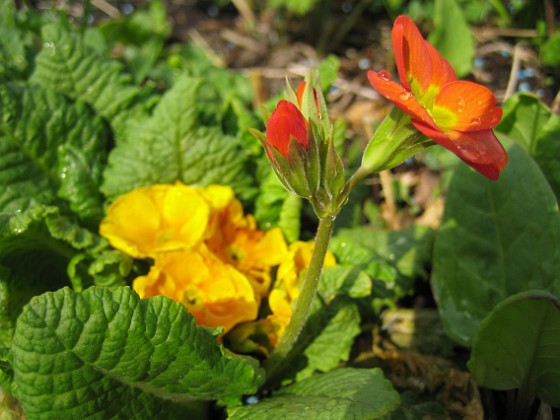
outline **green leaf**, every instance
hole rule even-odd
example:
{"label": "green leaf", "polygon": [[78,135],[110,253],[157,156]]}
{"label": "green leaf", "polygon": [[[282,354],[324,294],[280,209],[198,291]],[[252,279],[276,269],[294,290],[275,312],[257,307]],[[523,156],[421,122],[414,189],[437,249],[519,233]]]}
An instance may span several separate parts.
{"label": "green leaf", "polygon": [[394,410],[400,403],[399,395],[393,388],[390,382],[385,379],[380,369],[365,369],[343,368],[309,378],[290,386],[283,388],[271,397],[262,400],[256,404],[236,408],[231,411],[229,419],[234,420],[259,420],[267,418],[295,418],[305,420],[325,419],[334,420],[361,419],[373,419],[378,418]]}
{"label": "green leaf", "polygon": [[328,305],[324,306],[315,301],[311,311],[310,317],[302,333],[303,338],[296,346],[306,346],[300,358],[294,364],[298,369],[295,378],[298,382],[313,375],[316,371],[327,372],[339,366],[341,362],[348,361],[352,347],[356,337],[361,331],[360,325],[361,319],[357,305],[349,299],[338,299]]}
{"label": "green leaf", "polygon": [[338,230],[330,244],[330,249],[336,257],[339,264],[355,266],[364,270],[373,280],[373,295],[378,299],[382,299],[383,304],[394,306],[396,299],[413,293],[413,282],[417,279],[427,278],[426,266],[430,263],[432,254],[433,231],[428,227],[416,226],[400,231],[383,230],[366,228],[362,227]]}
{"label": "green leaf", "polygon": [[96,220],[102,215],[102,197],[98,189],[101,179],[101,172],[106,156],[105,150],[108,133],[101,119],[95,116],[85,104],[81,103],[72,104],[61,95],[46,89],[32,88],[10,83],[0,87],[0,179],[5,187],[0,193],[0,211],[22,211],[36,203],[59,206],[63,209],[67,205],[83,219]]}
{"label": "green leaf", "polygon": [[371,293],[371,281],[369,277],[365,272],[354,266],[348,266],[336,265],[334,266],[325,268],[323,271],[320,283],[319,282],[318,292],[323,300],[327,302],[331,301],[338,296],[348,296],[352,298],[368,297]]}
{"label": "green leaf", "polygon": [[491,181],[473,172],[465,164],[457,167],[450,185],[443,220],[435,240],[432,277],[432,287],[446,332],[455,340],[464,345],[469,345],[481,320],[501,301],[511,295],[528,289],[541,289],[560,296],[560,283],[557,276],[560,271],[560,216],[555,198],[537,165],[522,148],[514,144],[507,147],[509,162],[498,181]]}
{"label": "green leaf", "polygon": [[150,118],[140,127],[136,135],[123,138],[111,152],[105,174],[102,190],[109,196],[113,198],[137,187],[162,183],[172,183],[179,180],[186,184],[197,184],[201,185],[218,184],[231,185],[241,197],[253,180],[247,172],[246,159],[237,139],[225,135],[215,127],[200,127],[197,116],[197,92],[202,80],[183,77],[166,93]]}
{"label": "green leaf", "polygon": [[314,299],[309,318],[295,347],[301,348],[302,355],[295,361],[294,366],[297,371],[295,379],[299,381],[310,376],[317,371],[324,372],[331,370],[339,366],[341,362],[348,361],[352,347],[356,337],[361,331],[360,325],[361,319],[360,313],[354,299],[371,295],[371,280],[365,273],[357,268],[339,265],[325,268],[322,274],[318,289],[318,296]]}
{"label": "green leaf", "polygon": [[142,300],[128,288],[120,288],[113,292],[106,288],[95,287],[77,294],[67,288],[36,297],[26,306],[18,321],[12,347],[14,378],[17,397],[29,417],[46,417],[85,418],[92,415],[101,418],[164,417],[171,402],[184,403],[197,399],[233,398],[256,391],[262,380],[262,374],[255,361],[225,353],[210,331],[196,326],[195,320],[182,305],[162,296]]}
{"label": "green leaf", "polygon": [[556,407],[560,406],[560,331],[560,299],[538,290],[534,290],[512,296],[499,303],[486,318],[482,320],[472,344],[472,351],[468,366],[480,386],[501,390],[520,388],[525,397],[537,397],[547,404]]}
{"label": "green leaf", "polygon": [[131,77],[124,72],[122,64],[114,60],[110,60],[101,56],[94,50],[86,46],[82,37],[63,28],[62,25],[49,24],[44,26],[42,31],[43,49],[37,57],[35,70],[30,81],[55,90],[75,99],[79,99],[89,104],[102,116],[109,120],[118,138],[127,127],[131,120],[137,121],[145,118],[145,107],[142,103],[147,93],[131,82]]}
{"label": "green leaf", "polygon": [[269,170],[266,176],[262,182],[259,189],[260,194],[256,197],[255,204],[255,217],[257,221],[262,228],[269,229],[273,227],[280,227],[288,242],[293,242],[299,239],[300,232],[302,199],[297,196],[287,191],[273,171]]}
{"label": "green leaf", "polygon": [[456,0],[435,0],[433,22],[433,29],[430,34],[429,39],[430,43],[446,58],[455,70],[458,76],[462,77],[470,73],[472,61],[475,54],[475,48],[473,36],[463,14],[463,11]]}
{"label": "green leaf", "polygon": [[509,98],[503,107],[504,115],[496,130],[505,134],[524,148],[535,160],[543,172],[555,193],[557,198],[560,198],[560,161],[558,157],[560,153],[560,117],[552,112],[539,98],[525,93],[520,93]]}

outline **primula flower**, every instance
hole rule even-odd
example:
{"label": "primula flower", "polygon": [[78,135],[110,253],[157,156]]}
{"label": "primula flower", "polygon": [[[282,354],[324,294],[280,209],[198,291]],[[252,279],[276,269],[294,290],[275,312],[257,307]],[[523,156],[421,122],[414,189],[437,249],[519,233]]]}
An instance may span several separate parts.
{"label": "primula flower", "polygon": [[504,149],[492,131],[501,119],[502,113],[491,91],[481,85],[467,81],[460,81],[450,65],[423,37],[411,19],[406,16],[399,16],[395,21],[392,32],[393,49],[401,85],[391,80],[387,71],[368,71],[368,79],[374,88],[398,107],[410,115],[414,126],[425,135],[451,151],[476,170],[490,179],[497,179],[507,162],[507,155]]}
{"label": "primula flower", "polygon": [[[266,125],[266,143],[278,151],[287,159],[289,158],[289,145],[292,138],[296,140],[304,149],[308,149],[308,141],[307,122],[298,107],[292,103],[285,100],[278,101],[276,109],[272,113]],[[267,148],[267,152],[271,157],[271,151]]]}
{"label": "primula flower", "polygon": [[270,276],[271,267],[279,265],[287,256],[287,245],[280,229],[275,228],[265,232],[257,229],[254,217],[250,215],[244,215],[242,205],[234,196],[233,190],[229,187],[212,186],[205,189],[203,193],[213,208],[208,236],[204,242],[215,254],[225,262],[233,266],[249,278],[257,295],[264,297],[269,291],[271,281]]}
{"label": "primula flower", "polygon": [[211,327],[224,327],[226,331],[230,330],[233,326],[241,322],[254,320],[257,316],[260,299],[256,296],[252,286],[247,277],[230,265],[225,263],[211,252],[203,244],[192,250],[170,252],[159,255],[156,259],[154,264],[147,275],[136,278],[133,283],[133,289],[143,298],[160,295],[168,296],[177,302],[184,304],[190,313],[195,316],[198,324]]}
{"label": "primula flower", "polygon": [[106,217],[102,221],[100,227],[100,234],[109,240],[112,246],[136,258],[152,257],[160,252],[181,249],[187,249],[196,245],[202,240],[208,225],[210,214],[210,207],[207,201],[195,188],[178,183],[173,185],[168,184],[138,188],[121,196],[108,206]]}
{"label": "primula flower", "polygon": [[[265,324],[268,328],[270,342],[274,346],[281,338],[291,318],[292,312],[291,304],[299,295],[300,285],[303,273],[310,264],[314,246],[314,242],[310,242],[296,241],[289,246],[289,257],[278,266],[275,286],[269,295],[268,303],[272,314],[267,317]],[[327,252],[323,266],[327,267],[335,265],[336,261],[333,255],[329,252]]]}

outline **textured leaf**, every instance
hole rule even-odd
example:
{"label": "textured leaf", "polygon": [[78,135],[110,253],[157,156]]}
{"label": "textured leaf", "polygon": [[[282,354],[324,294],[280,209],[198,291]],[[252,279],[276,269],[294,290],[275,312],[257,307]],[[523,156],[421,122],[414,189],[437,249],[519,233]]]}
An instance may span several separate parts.
{"label": "textured leaf", "polygon": [[197,110],[197,93],[201,80],[184,77],[177,82],[164,96],[156,108],[152,117],[141,126],[137,136],[130,136],[120,141],[110,155],[102,190],[110,197],[115,197],[137,187],[161,183],[172,183],[179,180],[186,184],[208,185],[213,183],[230,185],[239,193],[252,182],[245,165],[246,159],[236,139],[225,135],[215,127],[198,127]]}
{"label": "textured leaf", "polygon": [[501,390],[520,388],[529,397],[537,397],[548,405],[560,407],[560,334],[560,301],[555,297],[537,290],[514,295],[499,303],[481,323],[473,341],[471,357],[468,366],[480,386]]}
{"label": "textured leaf", "polygon": [[337,265],[336,266],[328,267],[323,270],[321,281],[318,288],[318,292],[324,301],[328,302],[339,296],[348,296],[354,298],[366,297],[370,295],[372,286],[371,281],[368,275],[356,267]]}
{"label": "textured leaf", "polygon": [[0,193],[0,211],[8,212],[23,211],[37,203],[65,207],[64,202],[60,198],[65,200],[72,210],[85,219],[96,219],[102,215],[102,197],[98,189],[101,179],[101,168],[106,157],[105,144],[108,133],[100,118],[96,117],[84,103],[71,104],[62,96],[50,90],[26,87],[14,84],[0,86],[0,179],[4,187]]}
{"label": "textured leaf", "polygon": [[324,372],[331,370],[339,366],[341,362],[347,361],[356,337],[361,331],[360,325],[361,317],[357,306],[353,298],[365,297],[371,295],[371,280],[365,273],[354,267],[336,265],[324,269],[318,288],[318,296],[314,299],[310,315],[296,346],[302,349],[302,354],[295,362],[293,366],[297,372],[295,377],[297,381],[308,377],[317,371]]}
{"label": "textured leaf", "polygon": [[436,0],[434,6],[434,17],[433,15],[434,27],[430,34],[429,40],[436,48],[450,63],[460,78],[470,73],[472,61],[475,54],[475,49],[474,40],[468,24],[463,14],[463,11],[456,0]]}
{"label": "textured leaf", "polygon": [[533,157],[548,180],[558,199],[560,198],[560,160],[557,156],[560,156],[560,117],[552,113],[550,109],[536,97],[525,93],[521,93],[511,97],[504,105],[504,117],[496,129],[505,134],[519,144]]}
{"label": "textured leaf", "polygon": [[416,279],[427,278],[426,266],[430,263],[432,253],[433,231],[426,227],[416,226],[402,231],[394,231],[362,228],[340,229],[333,238],[330,245],[330,249],[335,255],[339,264],[356,266],[364,270],[373,280],[373,295],[378,299],[383,299],[379,304],[394,305],[397,298],[410,294],[413,290],[413,284]]}
{"label": "textured leaf", "polygon": [[473,172],[465,164],[457,167],[450,185],[443,220],[435,240],[432,279],[432,287],[446,332],[455,340],[465,345],[469,345],[481,320],[501,301],[509,296],[525,290],[541,289],[560,296],[560,282],[557,277],[560,270],[560,217],[556,200],[539,168],[526,152],[517,145],[510,145],[508,149],[509,161],[499,181],[490,181]]}
{"label": "textured leaf", "polygon": [[98,418],[127,417],[144,418],[165,416],[165,408],[172,401],[179,403],[199,399],[229,398],[255,392],[262,379],[260,369],[250,359],[227,355],[209,331],[196,326],[194,317],[187,313],[184,306],[162,296],[142,300],[128,288],[119,288],[114,292],[98,287],[75,294],[67,288],[33,298],[18,319],[12,347],[14,376],[17,397],[29,417],[45,417],[85,418],[92,415]]}
{"label": "textured leaf", "polygon": [[327,420],[376,419],[396,409],[400,401],[398,393],[394,390],[390,382],[385,379],[380,369],[363,369],[343,368],[312,377],[280,390],[271,397],[265,399],[253,405],[244,406],[232,410],[230,420],[259,420],[267,418],[295,418],[305,420],[323,419]]}
{"label": "textured leaf", "polygon": [[42,31],[43,49],[36,59],[35,71],[31,78],[31,82],[54,89],[74,99],[79,99],[88,103],[101,115],[108,119],[119,137],[126,127],[127,119],[140,119],[145,115],[144,106],[139,102],[146,94],[139,87],[132,84],[130,76],[123,72],[123,66],[115,60],[106,59],[85,45],[80,35],[69,32],[60,25],[50,24],[44,26]]}
{"label": "textured leaf", "polygon": [[317,371],[326,372],[338,367],[342,361],[348,361],[351,349],[356,337],[361,331],[360,325],[361,319],[357,305],[349,299],[338,299],[324,308],[316,301],[307,324],[302,333],[304,338],[305,349],[300,359],[296,361],[296,365],[299,369],[295,378],[297,382],[309,377]]}
{"label": "textured leaf", "polygon": [[255,217],[257,221],[262,228],[269,229],[273,227],[280,227],[288,242],[293,242],[299,238],[302,200],[298,197],[288,192],[279,180],[275,173],[270,170],[262,182],[259,190],[260,194],[256,197],[255,204]]}

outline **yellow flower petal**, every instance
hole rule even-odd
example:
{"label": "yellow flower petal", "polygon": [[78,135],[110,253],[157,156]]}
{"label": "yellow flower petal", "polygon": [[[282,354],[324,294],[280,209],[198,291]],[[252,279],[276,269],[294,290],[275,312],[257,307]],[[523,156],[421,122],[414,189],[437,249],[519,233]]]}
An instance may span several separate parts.
{"label": "yellow flower petal", "polygon": [[224,263],[209,251],[203,244],[189,251],[169,252],[159,255],[147,276],[136,278],[133,284],[133,288],[145,297],[156,295],[165,295],[185,305],[191,314],[195,316],[199,324],[211,327],[224,327],[226,331],[230,330],[233,326],[241,322],[254,320],[257,316],[258,308],[260,302],[247,278],[233,267]]}
{"label": "yellow flower petal", "polygon": [[168,185],[163,184],[136,189],[117,198],[108,208],[106,217],[102,221],[100,227],[100,234],[108,239],[114,247],[136,258],[154,257],[158,252],[192,248],[201,241],[206,230],[210,215],[210,209],[209,205],[202,195],[194,188],[182,184]]}

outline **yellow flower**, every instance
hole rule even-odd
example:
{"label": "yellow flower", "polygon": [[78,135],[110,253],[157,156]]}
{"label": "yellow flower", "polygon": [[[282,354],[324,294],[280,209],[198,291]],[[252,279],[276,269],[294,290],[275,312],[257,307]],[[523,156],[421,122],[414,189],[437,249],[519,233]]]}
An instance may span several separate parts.
{"label": "yellow flower", "polygon": [[[281,262],[277,272],[275,284],[268,297],[268,304],[271,314],[265,318],[252,322],[246,323],[235,328],[228,336],[229,341],[234,349],[240,352],[261,352],[267,356],[284,334],[292,315],[292,303],[298,297],[300,285],[304,272],[309,266],[315,242],[306,242],[298,241],[291,244],[285,260]],[[332,253],[327,252],[324,263],[324,267],[333,266],[336,262]]]}
{"label": "yellow flower", "polygon": [[112,246],[136,258],[154,257],[157,253],[182,249],[188,249],[198,244],[203,238],[209,222],[210,212],[210,206],[203,196],[194,188],[178,183],[173,185],[157,185],[139,188],[117,198],[108,208],[106,217],[102,221],[100,227],[100,234],[108,239]]}
{"label": "yellow flower", "polygon": [[212,253],[202,244],[194,249],[187,251],[178,251],[161,254],[156,258],[155,263],[147,275],[136,278],[133,283],[133,289],[143,298],[160,295],[165,295],[176,301],[184,304],[190,313],[194,315],[198,324],[213,327],[223,326],[226,331],[230,330],[233,326],[241,322],[254,320],[257,316],[260,300],[255,294],[251,284],[246,277],[232,266],[224,263]]}
{"label": "yellow flower", "polygon": [[225,262],[229,263],[247,276],[259,296],[264,297],[269,292],[271,280],[270,275],[271,267],[278,265],[287,257],[288,248],[280,229],[276,228],[266,232],[257,229],[255,219],[250,215],[244,216],[241,203],[235,198],[232,190],[228,187],[210,186],[203,193],[213,208],[209,229],[210,233],[205,242],[210,249]]}

